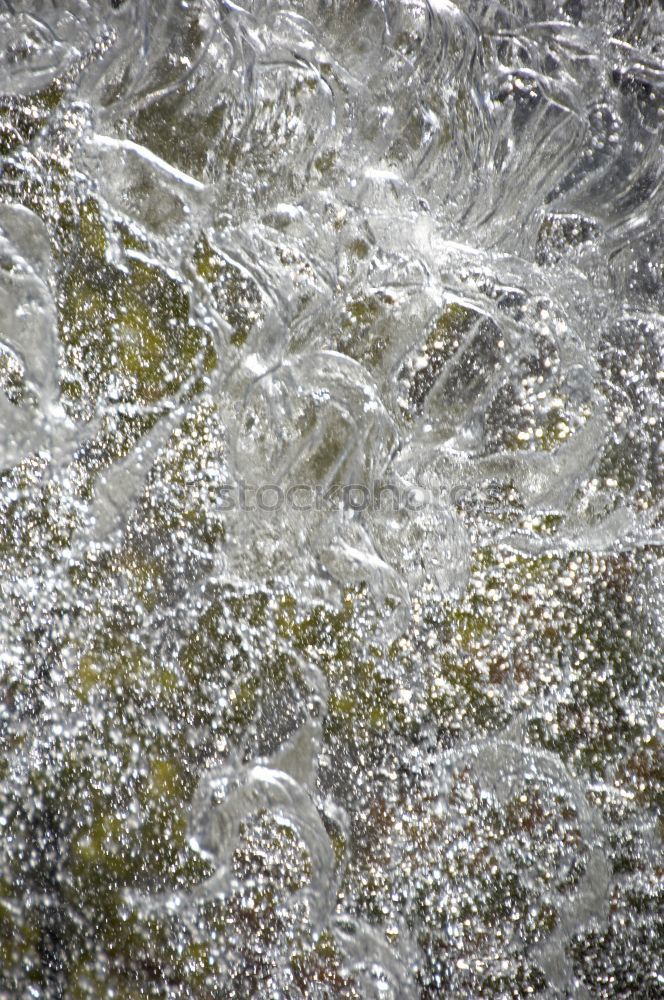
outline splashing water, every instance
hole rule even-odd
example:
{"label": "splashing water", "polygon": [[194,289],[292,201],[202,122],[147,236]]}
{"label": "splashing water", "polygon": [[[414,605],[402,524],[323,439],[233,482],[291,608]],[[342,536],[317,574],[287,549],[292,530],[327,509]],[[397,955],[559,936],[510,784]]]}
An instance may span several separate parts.
{"label": "splashing water", "polygon": [[662,588],[664,453],[664,11],[658,2],[395,2],[176,0],[7,0],[0,4],[0,668],[0,995],[10,997],[235,998],[654,997],[664,994]]}

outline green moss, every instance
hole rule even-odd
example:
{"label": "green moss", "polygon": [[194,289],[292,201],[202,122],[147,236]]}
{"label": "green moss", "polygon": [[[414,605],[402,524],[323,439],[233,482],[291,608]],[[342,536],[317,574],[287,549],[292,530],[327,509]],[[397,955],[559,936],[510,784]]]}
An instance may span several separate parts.
{"label": "green moss", "polygon": [[40,458],[30,457],[0,477],[0,481],[4,480],[4,485],[15,490],[18,497],[3,506],[3,516],[0,520],[0,554],[16,566],[28,566],[33,560],[46,557],[52,560],[70,543],[76,524],[76,514],[69,503],[67,495],[61,484],[45,477],[45,462]]}
{"label": "green moss", "polygon": [[380,664],[369,660],[359,662],[352,657],[338,654],[328,667],[328,680],[331,689],[326,724],[326,730],[331,737],[344,734],[353,740],[368,733],[385,732],[398,714],[399,708],[395,698],[394,682],[385,676]]}
{"label": "green moss", "polygon": [[[182,423],[173,433],[155,462],[150,474],[143,511],[143,515],[151,530],[161,537],[167,537],[178,531],[184,531],[197,545],[212,548],[225,537],[224,511],[222,506],[224,483],[218,478],[218,471],[225,459],[225,446],[219,430],[219,414],[212,401],[207,397],[191,409]],[[149,499],[151,492],[156,490],[163,499],[159,505],[150,504]]]}
{"label": "green moss", "polygon": [[[63,278],[59,304],[59,334],[63,349],[65,365],[63,389],[70,401],[95,400],[104,395],[110,377],[123,379],[126,393],[138,403],[155,403],[176,392],[196,368],[203,375],[213,370],[217,362],[213,341],[209,334],[191,321],[189,297],[182,285],[157,266],[132,257],[121,270],[106,261],[108,237],[98,206],[88,199],[79,211],[76,227],[78,242],[73,242],[70,264]],[[123,241],[126,248],[145,252],[146,246],[128,232],[123,232]]]}
{"label": "green moss", "polygon": [[88,199],[80,208],[79,217],[79,235],[85,251],[99,258],[103,258],[108,248],[108,239],[105,227],[98,206],[92,199]]}
{"label": "green moss", "polygon": [[275,620],[280,635],[289,641],[297,651],[304,652],[310,647],[344,650],[344,644],[347,640],[346,632],[353,614],[353,594],[349,592],[345,597],[341,608],[337,611],[317,605],[303,614],[297,601],[290,594],[281,597]]}
{"label": "green moss", "polygon": [[8,156],[22,146],[30,143],[47,123],[51,114],[61,102],[64,94],[63,86],[59,81],[55,81],[47,88],[26,98],[4,97],[0,96],[0,156]]}
{"label": "green moss", "polygon": [[212,284],[218,280],[222,274],[224,269],[222,258],[212,250],[206,238],[203,236],[195,246],[193,258],[195,267],[197,272],[207,283]]}
{"label": "green moss", "polygon": [[353,989],[350,979],[342,973],[343,958],[331,933],[324,932],[319,937],[313,947],[305,951],[296,952],[291,959],[290,964],[296,984],[305,994],[318,986],[323,989],[335,990],[333,994],[351,998],[358,996]]}
{"label": "green moss", "polygon": [[367,296],[361,299],[352,300],[346,305],[345,316],[342,322],[342,328],[362,328],[367,327],[376,321],[381,312],[381,299],[377,296]]}
{"label": "green moss", "polygon": [[244,272],[214,251],[205,237],[201,237],[194,250],[194,262],[197,272],[209,286],[217,308],[229,324],[232,330],[230,341],[232,346],[240,348],[245,344],[262,312],[262,298],[257,284]]}
{"label": "green moss", "polygon": [[404,385],[405,392],[402,405],[406,419],[411,419],[421,411],[427,396],[433,387],[442,369],[459,347],[478,317],[476,312],[456,302],[451,302],[430,326],[415,358],[411,359],[411,368],[402,370],[399,381]]}
{"label": "green moss", "polygon": [[337,156],[335,150],[331,150],[326,153],[319,155],[314,161],[314,166],[319,173],[324,176],[329,174],[332,172],[336,162]]}

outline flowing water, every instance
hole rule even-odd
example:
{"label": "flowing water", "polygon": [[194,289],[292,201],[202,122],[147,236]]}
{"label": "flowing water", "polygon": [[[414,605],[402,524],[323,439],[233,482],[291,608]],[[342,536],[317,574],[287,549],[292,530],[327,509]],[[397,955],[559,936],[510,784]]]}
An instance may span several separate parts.
{"label": "flowing water", "polygon": [[4,998],[284,998],[654,998],[664,996],[664,704],[661,668],[664,612],[664,6],[656,0],[294,0],[4,0],[0,5],[0,995]]}

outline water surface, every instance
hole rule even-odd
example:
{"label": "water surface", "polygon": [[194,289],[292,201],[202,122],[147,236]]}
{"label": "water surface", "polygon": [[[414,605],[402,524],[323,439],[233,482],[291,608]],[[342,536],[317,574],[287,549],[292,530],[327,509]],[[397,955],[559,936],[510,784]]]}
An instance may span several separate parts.
{"label": "water surface", "polygon": [[228,0],[6,0],[0,6],[0,827],[0,995],[13,998],[495,998],[656,998],[664,994],[662,591],[664,440],[664,11],[658,2],[419,2],[232,2]]}

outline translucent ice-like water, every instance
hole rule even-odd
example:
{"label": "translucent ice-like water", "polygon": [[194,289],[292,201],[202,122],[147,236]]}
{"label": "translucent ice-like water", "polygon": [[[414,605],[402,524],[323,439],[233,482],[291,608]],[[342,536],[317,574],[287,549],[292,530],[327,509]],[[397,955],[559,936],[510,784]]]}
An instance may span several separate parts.
{"label": "translucent ice-like water", "polygon": [[0,616],[0,995],[44,998],[211,998],[658,997],[664,993],[662,587],[664,452],[664,13],[659,2],[252,2],[209,0],[5,0],[0,3]]}

